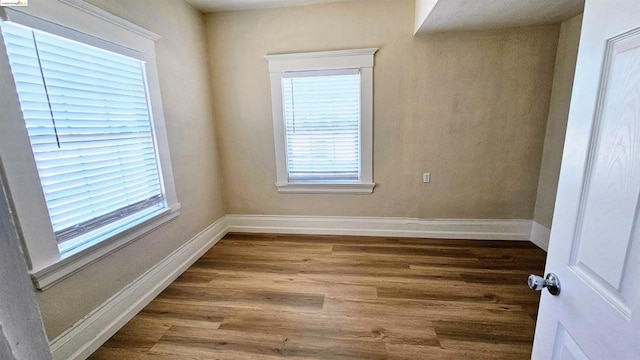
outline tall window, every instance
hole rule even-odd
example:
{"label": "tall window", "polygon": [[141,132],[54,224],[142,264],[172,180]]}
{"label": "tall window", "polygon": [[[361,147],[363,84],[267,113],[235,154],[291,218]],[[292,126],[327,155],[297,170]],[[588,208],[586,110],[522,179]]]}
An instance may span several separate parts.
{"label": "tall window", "polygon": [[158,35],[79,0],[34,2],[21,8],[0,7],[0,77],[2,84],[0,134],[0,157],[30,274],[37,288],[46,289],[73,273],[179,216],[180,205],[176,195],[163,112],[155,49]]}
{"label": "tall window", "polygon": [[144,72],[144,62],[95,47],[20,25],[9,23],[2,23],[2,32],[37,168],[54,232],[59,242],[67,241],[127,217],[144,216],[147,211],[162,207],[163,199],[148,105]]}
{"label": "tall window", "polygon": [[372,179],[372,79],[373,55],[377,49],[365,49],[314,53],[268,55],[271,76],[274,130],[274,140],[276,147],[277,187],[280,192],[325,193],[371,193],[375,185]]}

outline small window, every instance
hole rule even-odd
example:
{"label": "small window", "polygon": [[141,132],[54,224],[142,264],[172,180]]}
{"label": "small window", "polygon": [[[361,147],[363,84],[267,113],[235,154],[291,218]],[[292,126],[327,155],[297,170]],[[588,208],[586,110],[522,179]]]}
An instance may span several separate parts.
{"label": "small window", "polygon": [[147,98],[143,61],[12,23],[2,23],[2,30],[10,63],[40,180],[54,233],[59,243],[88,237],[83,235],[107,230],[111,224],[123,219],[134,220],[162,207],[164,202]]}
{"label": "small window", "polygon": [[287,168],[289,181],[357,181],[360,177],[360,75],[358,69],[339,71],[290,72],[283,74],[284,115],[285,120],[287,151]]}
{"label": "small window", "polygon": [[280,192],[321,193],[372,193],[374,185],[372,178],[372,73],[374,49],[314,53],[275,55],[266,56],[270,64],[273,105],[274,137],[276,147],[277,187]]}

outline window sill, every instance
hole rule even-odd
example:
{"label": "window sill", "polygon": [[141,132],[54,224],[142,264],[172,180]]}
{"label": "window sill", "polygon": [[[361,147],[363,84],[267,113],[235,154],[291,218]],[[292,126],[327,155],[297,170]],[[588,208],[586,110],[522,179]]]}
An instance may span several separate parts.
{"label": "window sill", "polygon": [[305,183],[299,182],[301,183],[275,183],[279,193],[290,193],[313,194],[371,194],[376,184],[374,183]]}
{"label": "window sill", "polygon": [[180,203],[168,208],[162,208],[137,221],[128,229],[111,236],[105,239],[100,238],[64,252],[57,261],[41,268],[30,271],[31,277],[35,286],[38,290],[45,290],[91,264],[112,253],[179,216]]}

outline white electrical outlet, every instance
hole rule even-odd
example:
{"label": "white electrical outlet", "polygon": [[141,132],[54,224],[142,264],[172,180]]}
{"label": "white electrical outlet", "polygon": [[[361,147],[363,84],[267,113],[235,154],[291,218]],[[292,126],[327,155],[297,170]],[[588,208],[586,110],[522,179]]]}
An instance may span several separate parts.
{"label": "white electrical outlet", "polygon": [[429,183],[430,181],[430,173],[423,173],[423,182],[425,183]]}

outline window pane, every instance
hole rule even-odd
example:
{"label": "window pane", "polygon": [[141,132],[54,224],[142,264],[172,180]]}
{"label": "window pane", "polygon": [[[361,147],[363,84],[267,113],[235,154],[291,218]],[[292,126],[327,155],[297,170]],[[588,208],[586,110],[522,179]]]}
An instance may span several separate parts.
{"label": "window pane", "polygon": [[143,62],[91,46],[11,23],[2,23],[2,30],[24,117],[54,231],[59,241],[66,240],[149,207],[162,205],[163,199],[148,105]]}
{"label": "window pane", "polygon": [[351,72],[346,74],[331,74],[325,75],[321,72],[314,76],[307,72],[302,76],[290,76],[283,77],[284,116],[285,122],[287,150],[287,165],[289,180],[358,180],[360,167],[360,74]]}

